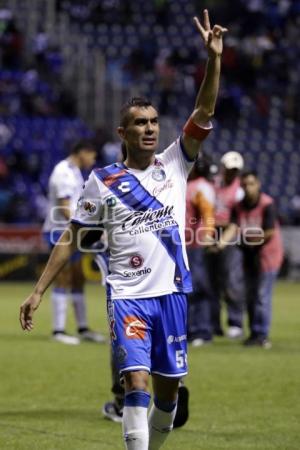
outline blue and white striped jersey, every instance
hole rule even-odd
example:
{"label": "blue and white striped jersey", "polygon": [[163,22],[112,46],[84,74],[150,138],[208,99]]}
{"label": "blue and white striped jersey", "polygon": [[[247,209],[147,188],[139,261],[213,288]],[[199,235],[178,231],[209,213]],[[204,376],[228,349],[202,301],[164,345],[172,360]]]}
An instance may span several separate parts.
{"label": "blue and white striped jersey", "polygon": [[193,163],[186,159],[180,140],[178,139],[163,152],[157,155],[154,164],[143,170],[127,168],[123,163],[116,163],[102,169],[97,169],[92,171],[81,194],[72,222],[88,227],[94,227],[102,224],[107,232],[109,251],[110,249],[109,272],[107,279],[109,295],[114,299],[145,298],[164,295],[174,292],[190,292],[192,287],[185,247],[185,222],[186,180]]}

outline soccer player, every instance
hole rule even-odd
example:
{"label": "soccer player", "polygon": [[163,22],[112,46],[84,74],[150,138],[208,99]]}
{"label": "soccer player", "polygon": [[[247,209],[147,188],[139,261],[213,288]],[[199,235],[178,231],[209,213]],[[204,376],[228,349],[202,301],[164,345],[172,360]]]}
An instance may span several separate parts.
{"label": "soccer player", "polygon": [[[111,352],[111,359],[110,363],[112,384],[111,391],[114,397],[112,401],[105,402],[102,409],[103,416],[114,422],[122,422],[125,397],[125,392],[124,385],[121,383],[118,366],[113,354]],[[181,427],[187,422],[189,415],[189,393],[188,389],[184,384],[182,378],[179,383],[176,412],[173,424],[173,428]],[[99,268],[102,276],[102,280],[104,280],[108,274],[108,259],[106,256],[107,241],[105,248],[100,242],[100,250],[96,255],[94,259]],[[125,161],[127,157],[127,151],[124,142],[121,147],[122,155],[122,160]],[[99,247],[99,240],[92,248]],[[99,233],[96,236],[97,241],[99,238]],[[107,272],[106,276],[104,277],[105,272]]]}
{"label": "soccer player", "polygon": [[218,248],[222,249],[234,238],[238,237],[243,257],[247,308],[250,331],[250,335],[243,344],[247,346],[260,346],[267,349],[271,347],[269,336],[271,322],[272,300],[272,290],[283,259],[283,247],[274,201],[271,197],[261,191],[261,185],[257,175],[253,170],[243,173],[241,180],[241,185],[245,193],[244,199],[236,205],[232,213],[231,222],[218,244]]}
{"label": "soccer player", "polygon": [[217,167],[209,156],[202,153],[198,157],[193,170],[191,173],[187,187],[186,206],[186,241],[188,258],[192,277],[193,287],[193,291],[188,297],[188,339],[195,348],[203,345],[212,341],[213,335],[211,316],[211,308],[213,300],[213,290],[207,267],[207,256],[206,252],[207,246],[212,244],[215,232],[214,226],[215,222],[214,214],[215,198],[215,189],[212,180],[213,176],[217,171]]}
{"label": "soccer player", "polygon": [[[208,268],[214,292],[212,304],[212,319],[214,334],[221,336],[224,334],[221,325],[221,298],[223,294],[227,306],[228,320],[228,325],[227,336],[233,339],[241,337],[243,333],[242,324],[244,304],[242,284],[243,286],[242,271],[238,269],[241,265],[240,255],[236,246],[229,246],[222,252],[207,254]],[[240,185],[240,174],[244,164],[242,155],[234,151],[229,151],[224,154],[221,159],[221,169],[220,174],[215,179],[216,200],[215,203],[215,219],[216,233],[221,234],[229,226],[232,209],[243,197],[243,191]]]}
{"label": "soccer player", "polygon": [[[126,160],[92,172],[81,195],[75,215],[69,228],[62,236],[53,250],[46,267],[33,292],[21,306],[20,320],[23,330],[33,330],[33,314],[40,303],[45,291],[84,235],[86,227],[98,226],[101,221],[107,231],[110,256],[107,296],[107,306],[113,352],[124,379],[126,393],[123,414],[123,435],[127,450],[153,450],[161,447],[172,428],[176,407],[179,379],[187,373],[186,312],[187,307],[186,296],[192,289],[184,242],[186,179],[203,141],[212,128],[210,120],[213,115],[219,86],[223,34],[227,30],[218,25],[210,26],[208,11],[204,10],[204,26],[195,17],[195,23],[205,43],[208,53],[206,72],[198,94],[194,111],[184,127],[182,135],[161,154],[155,155],[158,144],[159,130],[158,112],[149,101],[135,97],[123,107],[118,132],[127,150]],[[154,402],[147,418],[150,396],[148,390],[149,372],[152,376]]]}
{"label": "soccer player", "polygon": [[[49,180],[49,198],[48,213],[43,228],[43,235],[51,250],[59,239],[64,230],[68,226],[71,216],[75,211],[78,199],[79,199],[84,181],[81,171],[91,169],[95,163],[96,155],[96,151],[91,142],[83,140],[77,143],[72,149],[69,157],[63,160],[56,165],[53,170]],[[90,331],[87,325],[86,308],[84,294],[84,278],[81,265],[81,254],[77,250],[71,257],[69,263],[57,274],[52,291],[51,297],[53,312],[53,339],[64,344],[75,345],[80,343],[80,339],[98,342],[103,342],[104,339],[103,335]],[[65,327],[67,312],[67,306],[69,294],[72,300],[78,331],[80,338],[65,333]]]}

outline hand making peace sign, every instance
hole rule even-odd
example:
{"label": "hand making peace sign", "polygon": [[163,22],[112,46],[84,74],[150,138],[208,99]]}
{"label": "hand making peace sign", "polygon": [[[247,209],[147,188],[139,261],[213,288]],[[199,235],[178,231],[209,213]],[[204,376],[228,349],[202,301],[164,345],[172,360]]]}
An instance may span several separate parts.
{"label": "hand making peace sign", "polygon": [[194,16],[194,21],[198,30],[202,37],[204,41],[206,47],[210,56],[214,56],[221,55],[223,50],[223,34],[227,32],[227,28],[224,28],[219,25],[215,25],[211,28],[208,10],[205,9],[203,13],[204,17],[203,22],[203,27],[198,18]]}

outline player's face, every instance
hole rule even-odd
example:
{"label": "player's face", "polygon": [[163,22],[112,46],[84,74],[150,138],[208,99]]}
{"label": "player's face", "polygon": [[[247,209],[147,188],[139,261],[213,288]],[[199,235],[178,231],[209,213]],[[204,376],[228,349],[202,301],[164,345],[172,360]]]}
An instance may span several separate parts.
{"label": "player's face", "polygon": [[82,169],[88,170],[88,169],[92,168],[96,161],[96,151],[92,151],[91,149],[82,149],[79,154],[80,161],[80,165]]}
{"label": "player's face", "polygon": [[118,129],[120,137],[123,139],[128,149],[143,152],[148,152],[152,154],[156,151],[158,144],[159,133],[158,112],[151,106],[147,107],[131,107],[129,114],[130,114],[128,123],[126,127],[121,127]]}
{"label": "player's face", "polygon": [[260,184],[259,180],[254,176],[252,175],[248,175],[250,176],[244,177],[241,181],[241,186],[243,189],[245,193],[246,198],[250,199],[255,199],[258,197],[260,190],[261,185]]}

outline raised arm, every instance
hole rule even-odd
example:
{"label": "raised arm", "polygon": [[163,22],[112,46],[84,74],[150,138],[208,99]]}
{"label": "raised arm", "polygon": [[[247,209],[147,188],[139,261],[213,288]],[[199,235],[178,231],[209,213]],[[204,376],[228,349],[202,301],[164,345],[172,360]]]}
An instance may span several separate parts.
{"label": "raised arm", "polygon": [[191,159],[195,158],[201,147],[201,142],[206,136],[211,126],[210,121],[213,116],[219,88],[220,73],[221,65],[221,56],[223,49],[223,34],[228,30],[216,24],[211,28],[208,11],[204,9],[204,14],[203,27],[196,16],[194,19],[195,24],[206,46],[208,54],[205,75],[200,88],[196,101],[195,108],[184,128],[183,139],[183,143],[186,153]]}
{"label": "raised arm", "polygon": [[[71,256],[77,248],[78,234],[81,227],[75,224],[71,224],[65,231],[53,249],[49,258],[46,266],[31,295],[23,303],[20,308],[20,317],[19,317],[22,329],[29,331],[33,329],[33,316],[34,312],[38,307],[42,299],[44,293],[59,272],[69,260]],[[80,234],[81,241],[86,231],[81,229]]]}

